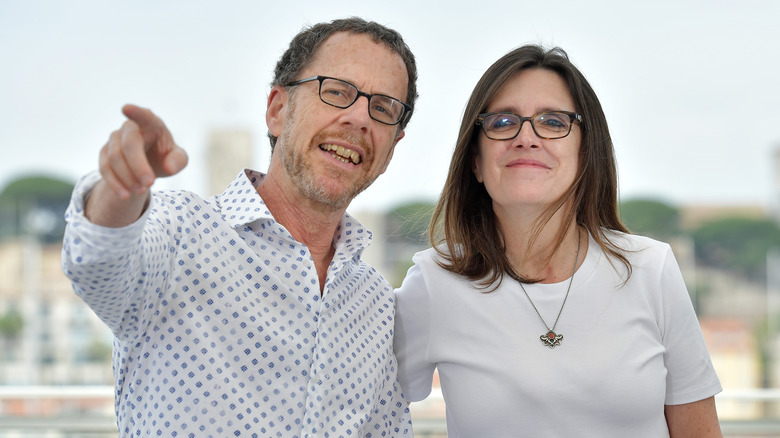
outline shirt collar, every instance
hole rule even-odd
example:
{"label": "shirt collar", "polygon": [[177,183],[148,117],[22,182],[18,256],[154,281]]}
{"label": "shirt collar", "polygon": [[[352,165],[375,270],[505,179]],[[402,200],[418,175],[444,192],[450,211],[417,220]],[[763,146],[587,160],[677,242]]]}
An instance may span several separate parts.
{"label": "shirt collar", "polygon": [[235,178],[232,182],[218,198],[224,220],[234,229],[255,221],[259,219],[272,219],[274,218],[257,191],[256,188],[265,176],[264,174],[250,169],[243,169]]}
{"label": "shirt collar", "polygon": [[[256,189],[265,177],[264,173],[249,169],[243,169],[235,178],[222,194],[218,196],[218,200],[224,220],[234,229],[240,228],[258,220],[270,220],[275,222],[275,219]],[[356,219],[345,212],[336,230],[334,242],[338,251],[353,253],[363,250],[371,243],[372,233],[368,230]]]}

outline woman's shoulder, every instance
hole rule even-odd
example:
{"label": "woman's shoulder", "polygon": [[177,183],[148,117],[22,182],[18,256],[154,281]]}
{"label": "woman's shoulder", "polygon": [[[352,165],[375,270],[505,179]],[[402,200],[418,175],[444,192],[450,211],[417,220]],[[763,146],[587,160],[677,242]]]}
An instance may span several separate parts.
{"label": "woman's shoulder", "polygon": [[444,258],[448,253],[446,245],[438,247],[430,247],[424,250],[419,251],[413,255],[412,259],[415,264],[422,267],[435,266],[439,266],[439,263],[444,260]]}
{"label": "woman's shoulder", "polygon": [[[420,271],[425,278],[432,279],[436,281],[445,281],[449,279],[455,280],[460,282],[465,280],[462,276],[453,272],[446,267],[452,264],[449,256],[450,252],[448,245],[444,244],[436,247],[431,247],[416,253],[412,258],[414,268]],[[457,251],[457,247],[452,250]]]}
{"label": "woman's shoulder", "polygon": [[669,249],[669,244],[644,235],[633,234],[612,230],[604,230],[605,237],[615,246],[627,252],[633,252],[649,250],[652,251],[665,251]]}

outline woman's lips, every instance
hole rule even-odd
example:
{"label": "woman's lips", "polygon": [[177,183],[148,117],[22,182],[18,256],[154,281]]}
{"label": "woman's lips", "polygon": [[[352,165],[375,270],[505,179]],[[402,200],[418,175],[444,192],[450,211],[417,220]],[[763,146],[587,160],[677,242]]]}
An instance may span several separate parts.
{"label": "woman's lips", "polygon": [[508,163],[506,167],[526,167],[546,169],[550,169],[550,167],[540,161],[527,159],[521,159],[517,160],[514,160]]}

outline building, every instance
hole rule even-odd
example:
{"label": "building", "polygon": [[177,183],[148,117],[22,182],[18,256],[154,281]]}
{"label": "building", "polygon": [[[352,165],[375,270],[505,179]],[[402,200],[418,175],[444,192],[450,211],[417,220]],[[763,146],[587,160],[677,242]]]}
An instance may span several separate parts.
{"label": "building", "polygon": [[[6,323],[0,336],[3,346],[0,356],[0,384],[15,385],[109,384],[113,381],[111,371],[111,350],[112,336],[110,331],[74,293],[68,280],[61,271],[61,244],[42,245],[30,236],[0,243],[0,316]],[[14,321],[21,321],[20,329],[16,331]]]}
{"label": "building", "polygon": [[252,143],[252,136],[247,130],[215,130],[210,133],[207,154],[208,191],[203,195],[208,196],[222,193],[233,180],[242,168],[251,167],[253,162]]}

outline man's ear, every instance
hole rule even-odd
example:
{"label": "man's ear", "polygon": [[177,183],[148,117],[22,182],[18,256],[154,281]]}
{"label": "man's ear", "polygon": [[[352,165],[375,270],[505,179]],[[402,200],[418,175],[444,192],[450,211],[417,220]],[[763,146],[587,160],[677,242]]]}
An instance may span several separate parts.
{"label": "man's ear", "polygon": [[271,90],[267,102],[266,121],[269,132],[276,137],[280,136],[285,122],[285,118],[287,114],[287,103],[288,94],[286,89],[279,85],[275,85]]}
{"label": "man's ear", "polygon": [[401,130],[400,130],[394,142],[394,147],[405,135],[405,131]]}

